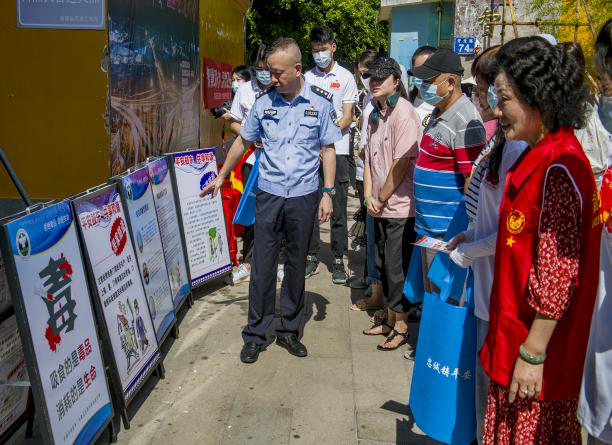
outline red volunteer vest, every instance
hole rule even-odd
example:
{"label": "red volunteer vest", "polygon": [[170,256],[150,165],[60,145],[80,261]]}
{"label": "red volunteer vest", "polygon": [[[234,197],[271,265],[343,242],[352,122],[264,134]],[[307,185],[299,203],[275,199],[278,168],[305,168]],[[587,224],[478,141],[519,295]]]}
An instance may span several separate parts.
{"label": "red volunteer vest", "polygon": [[608,167],[603,176],[600,195],[600,199],[602,214],[602,221],[604,224],[604,229],[608,231],[609,233],[612,232],[612,218],[609,217],[612,212],[612,167]]}
{"label": "red volunteer vest", "polygon": [[566,169],[578,189],[582,203],[581,238],[578,279],[567,311],[559,321],[548,345],[540,400],[562,400],[579,394],[584,361],[598,281],[601,222],[598,194],[590,165],[572,130],[563,129],[548,135],[532,149],[526,151],[508,173],[505,192],[501,207],[495,261],[495,272],[490,305],[490,318],[488,334],[480,355],[483,367],[492,380],[508,388],[511,382],[514,365],[519,354],[519,347],[526,339],[536,313],[527,302],[529,273],[532,266],[539,238],[539,222],[546,176],[551,166],[561,166]]}

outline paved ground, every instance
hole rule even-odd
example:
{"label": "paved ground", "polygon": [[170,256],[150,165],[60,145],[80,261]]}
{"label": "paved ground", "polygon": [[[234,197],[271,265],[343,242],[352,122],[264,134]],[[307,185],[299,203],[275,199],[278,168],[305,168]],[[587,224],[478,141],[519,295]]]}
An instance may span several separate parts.
{"label": "paved ground", "polygon": [[[407,409],[412,363],[402,357],[406,347],[394,352],[380,352],[375,349],[381,337],[366,337],[360,332],[369,325],[367,313],[349,311],[349,303],[361,297],[363,292],[332,284],[330,272],[323,264],[320,273],[307,281],[307,319],[304,329],[303,341],[310,351],[307,358],[295,358],[273,343],[261,354],[257,364],[243,365],[238,358],[242,343],[240,332],[246,320],[248,301],[248,283],[229,288],[217,282],[197,292],[195,306],[181,316],[179,339],[169,338],[164,346],[166,375],[165,381],[153,376],[130,407],[131,429],[119,432],[119,444],[228,444],[426,444],[435,443],[424,436],[413,423]],[[322,228],[322,261],[329,265],[329,231]],[[352,267],[360,271],[363,264],[362,255],[351,251],[349,258]],[[36,437],[28,443],[40,443]],[[349,216],[355,209],[353,201]],[[413,325],[413,339],[417,328]]]}

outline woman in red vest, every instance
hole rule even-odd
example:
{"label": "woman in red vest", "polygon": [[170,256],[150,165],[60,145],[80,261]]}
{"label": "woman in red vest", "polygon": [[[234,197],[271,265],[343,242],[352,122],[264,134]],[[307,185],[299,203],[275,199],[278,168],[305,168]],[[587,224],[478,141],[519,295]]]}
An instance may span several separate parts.
{"label": "woman in red vest", "polygon": [[483,366],[490,378],[483,444],[575,444],[581,442],[580,427],[576,417],[577,403],[598,277],[599,245],[601,227],[598,195],[590,165],[572,131],[584,125],[588,87],[583,83],[584,72],[562,47],[553,46],[540,37],[516,38],[502,47],[496,57],[495,85],[498,99],[495,113],[508,140],[525,140],[530,145],[508,173],[501,207],[496,251],[494,280],[491,294],[489,331],[480,355]]}

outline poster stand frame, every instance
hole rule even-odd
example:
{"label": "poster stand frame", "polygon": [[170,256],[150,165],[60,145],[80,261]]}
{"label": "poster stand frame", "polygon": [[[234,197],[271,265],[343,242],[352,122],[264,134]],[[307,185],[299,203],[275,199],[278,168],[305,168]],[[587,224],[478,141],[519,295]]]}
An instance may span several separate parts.
{"label": "poster stand frame", "polygon": [[[165,379],[165,371],[163,367],[163,360],[160,349],[160,345],[158,341],[158,357],[154,365],[149,368],[136,385],[128,399],[124,395],[117,364],[112,351],[112,345],[97,286],[91,285],[91,292],[95,316],[97,320],[104,357],[110,375],[109,382],[113,399],[117,404],[122,422],[125,429],[130,429],[131,425],[127,410],[134,398],[142,389],[145,384],[154,372],[161,379]],[[70,199],[73,212],[77,219],[76,204],[82,200],[95,194],[100,194],[112,188],[117,188],[118,184],[108,182],[92,188]],[[90,283],[96,283],[90,256],[85,246],[84,236],[80,224],[76,223],[81,244],[83,246],[82,251],[86,273]],[[150,310],[147,305],[147,313]],[[131,239],[133,249],[133,239]]]}
{"label": "poster stand frame", "polygon": [[[0,250],[5,260],[5,267],[7,271],[7,279],[12,297],[14,309],[31,386],[30,394],[35,404],[39,406],[42,417],[40,421],[43,443],[47,445],[55,445],[49,420],[49,414],[46,406],[40,374],[36,365],[36,357],[32,338],[27,320],[27,315],[19,281],[17,269],[12,257],[7,224],[23,215],[31,213],[55,202],[50,200],[50,203],[34,205],[16,214],[0,220]],[[111,392],[108,384],[111,404],[111,415],[101,427],[93,438],[91,443],[95,443],[107,429],[107,427],[111,427],[111,436],[113,432],[113,420],[115,413]],[[79,246],[81,262],[85,265],[82,246]],[[91,296],[91,286],[86,274],[86,286]],[[73,224],[78,225],[73,211]],[[95,311],[92,311],[92,315],[95,321]],[[79,245],[81,240],[77,235]]]}
{"label": "poster stand frame", "polygon": [[[25,437],[28,439],[32,437],[33,433],[35,410],[31,387],[28,392],[28,399],[25,412],[0,436],[0,443],[5,443],[12,436],[27,422]],[[11,317],[16,314],[13,306],[11,305],[0,314],[0,325]]]}
{"label": "poster stand frame", "polygon": [[194,289],[192,282],[191,271],[189,265],[189,259],[187,253],[187,246],[182,215],[180,207],[178,189],[174,167],[173,157],[173,153],[168,153],[163,155],[166,159],[172,185],[179,229],[181,241],[185,258],[186,272],[190,287],[190,292],[183,300],[177,309],[177,313],[188,301],[188,308],[192,308],[194,304],[194,300],[193,293]]}
{"label": "poster stand frame", "polygon": [[[232,272],[232,267],[226,272],[206,280],[202,281],[195,285],[193,283],[191,272],[189,265],[189,260],[187,251],[186,238],[184,231],[184,227],[177,181],[175,166],[173,158],[175,155],[204,149],[198,148],[191,148],[184,150],[178,151],[165,154],[168,160],[168,165],[173,185],[176,207],[177,205],[177,214],[185,255],[187,257],[186,261],[188,278],[189,278],[191,289],[190,295],[184,299],[189,298],[189,307],[192,307],[194,303],[194,299],[193,294],[194,290],[213,280],[231,276]],[[227,233],[225,233],[225,239],[229,247],[229,241]],[[225,224],[225,214],[223,214],[223,219]],[[216,161],[216,154],[215,156],[215,163]]]}
{"label": "poster stand frame", "polygon": [[[115,183],[118,188],[119,194],[125,213],[126,222],[132,239],[132,243],[134,243],[135,237],[133,231],[132,223],[128,208],[128,204],[122,182],[122,178],[129,175],[135,171],[146,168],[146,162],[141,162],[141,163],[127,170],[122,174],[114,177]],[[158,348],[161,355],[161,347],[165,342],[169,335],[172,333],[174,338],[178,338],[178,329],[176,326],[177,321],[176,310],[173,303],[174,318],[170,325],[158,341]],[[162,363],[159,367],[158,375],[161,379],[165,379],[165,369]],[[159,221],[157,215],[157,211],[154,207],[155,217],[159,232]],[[168,280],[168,285],[170,289],[169,280],[167,273],[167,268],[164,255],[164,267],[166,270],[166,277]],[[140,264],[137,260],[137,266],[140,274],[142,277],[142,272],[140,269]],[[134,251],[137,258],[136,247],[134,245]],[[160,234],[160,244],[161,242],[161,232]],[[162,256],[163,254],[163,245],[162,247]],[[171,301],[173,297],[170,295]]]}
{"label": "poster stand frame", "polygon": [[[193,305],[193,291],[191,283],[191,276],[188,264],[187,249],[180,211],[180,207],[177,200],[178,194],[175,180],[171,171],[172,167],[171,163],[172,157],[166,154],[161,154],[163,155],[147,157],[144,164],[145,165],[160,159],[165,159],[167,164],[168,172],[172,186],[174,209],[176,213],[179,232],[179,237],[181,244],[186,273],[189,286],[189,291],[187,294],[175,308],[176,321],[173,327],[173,338],[178,339],[180,334],[179,330],[178,315],[187,301],[190,309]],[[159,226],[159,215],[158,218],[157,216]],[[162,248],[163,246],[163,238],[162,240]]]}

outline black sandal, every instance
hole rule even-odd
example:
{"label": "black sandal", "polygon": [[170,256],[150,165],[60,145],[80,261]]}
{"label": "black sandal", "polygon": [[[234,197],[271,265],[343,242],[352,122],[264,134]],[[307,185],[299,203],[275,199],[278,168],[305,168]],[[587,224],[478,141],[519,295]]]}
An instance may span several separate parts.
{"label": "black sandal", "polygon": [[[384,335],[388,335],[393,332],[394,328],[385,322],[380,322],[382,323],[375,323],[369,328],[363,331],[362,330],[363,335],[370,336]],[[381,326],[385,326],[391,329],[391,331],[386,333],[382,332],[378,333],[368,333],[366,332],[370,330],[378,327]]]}
{"label": "black sandal", "polygon": [[408,332],[402,333],[399,332],[394,329],[393,328],[390,334],[387,338],[384,344],[386,344],[392,341],[395,337],[399,336],[403,337],[403,340],[396,346],[392,348],[387,348],[380,345],[377,345],[377,349],[381,351],[391,351],[395,350],[404,345],[408,343],[409,334]]}

